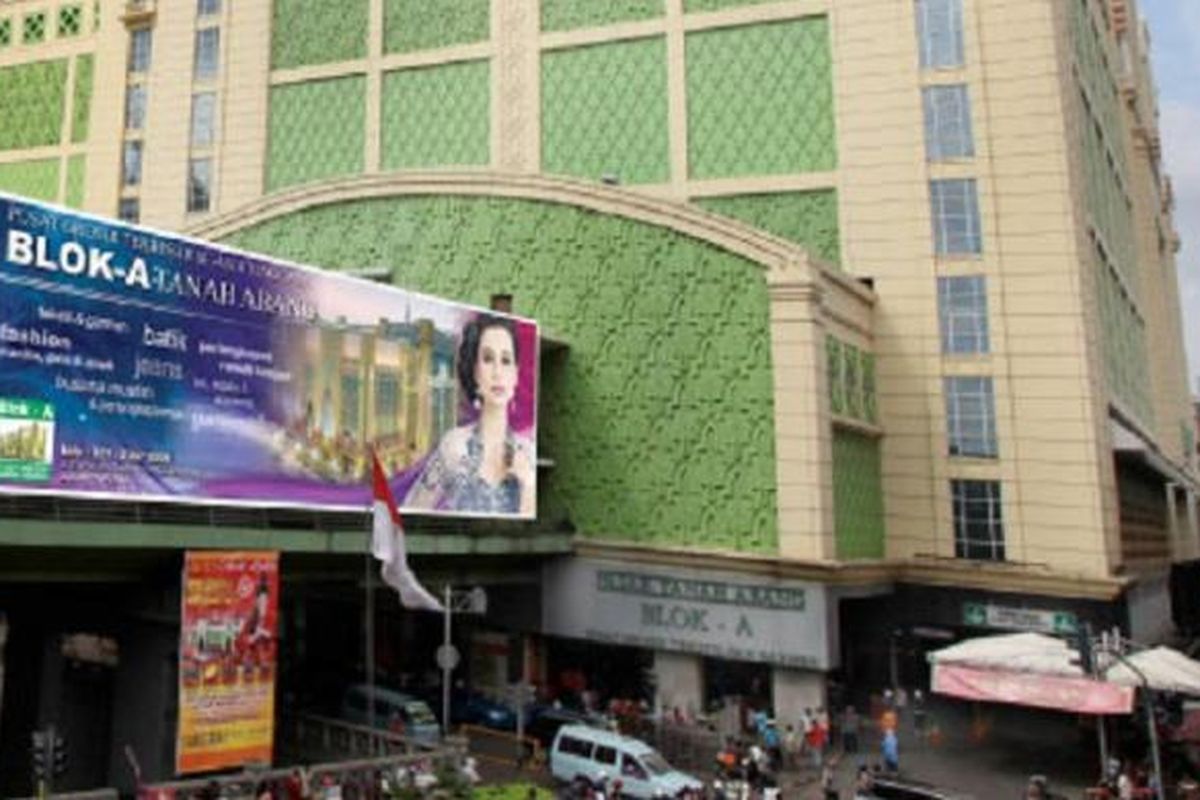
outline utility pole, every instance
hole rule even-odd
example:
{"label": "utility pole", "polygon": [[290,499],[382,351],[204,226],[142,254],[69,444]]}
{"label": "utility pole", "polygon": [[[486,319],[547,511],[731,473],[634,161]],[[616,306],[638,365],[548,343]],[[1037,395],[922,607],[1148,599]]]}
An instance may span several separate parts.
{"label": "utility pole", "polygon": [[448,582],[443,591],[444,624],[443,629],[443,643],[437,650],[436,661],[442,672],[442,726],[444,735],[449,733],[451,724],[451,673],[460,663],[460,655],[452,642],[452,614],[459,613],[486,614],[487,598],[485,590],[481,587],[456,592]]}

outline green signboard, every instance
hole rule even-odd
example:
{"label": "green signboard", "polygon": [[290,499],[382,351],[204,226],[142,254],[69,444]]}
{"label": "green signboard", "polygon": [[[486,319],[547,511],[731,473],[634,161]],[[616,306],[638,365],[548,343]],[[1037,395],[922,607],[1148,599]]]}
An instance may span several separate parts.
{"label": "green signboard", "polygon": [[1008,630],[1029,631],[1060,635],[1072,635],[1079,631],[1078,619],[1074,613],[1065,611],[1021,608],[969,602],[962,605],[962,620],[964,625],[971,627],[991,628]]}
{"label": "green signboard", "polygon": [[52,474],[55,420],[53,406],[40,400],[13,398],[0,398],[0,479],[35,483],[49,481]]}

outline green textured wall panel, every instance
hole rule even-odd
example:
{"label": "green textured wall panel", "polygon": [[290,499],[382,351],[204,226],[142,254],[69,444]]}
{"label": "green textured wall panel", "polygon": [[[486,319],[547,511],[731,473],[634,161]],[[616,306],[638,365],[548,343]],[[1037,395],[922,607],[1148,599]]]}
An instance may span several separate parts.
{"label": "green textured wall panel", "polygon": [[692,178],[708,178],[829,171],[837,166],[828,18],[822,16],[790,21],[688,33],[686,41],[689,171]]}
{"label": "green textured wall panel", "polygon": [[1149,371],[1145,324],[1124,292],[1120,282],[1105,261],[1099,249],[1094,247],[1093,252],[1100,316],[1100,328],[1108,390],[1117,398],[1148,427],[1152,427],[1155,419],[1151,394],[1151,376]]}
{"label": "green textured wall panel", "polygon": [[386,53],[401,53],[483,41],[489,38],[490,22],[490,4],[489,0],[393,0],[384,0],[384,47]]}
{"label": "green textured wall panel", "polygon": [[664,13],[664,0],[541,0],[541,27],[543,31],[559,31],[593,27],[620,22],[638,21],[662,17]]}
{"label": "green textured wall panel", "polygon": [[568,206],[516,200],[462,197],[416,197],[369,200],[316,208],[262,224],[232,237],[231,244],[331,268],[393,264],[400,285],[483,306],[496,290],[514,293],[517,309],[570,343],[570,354],[555,365],[544,364],[539,437],[541,452],[557,461],[539,490],[539,517],[554,524],[566,514],[584,535],[770,553],[777,549],[773,409],[767,289],[761,268],[736,256],[674,232]]}
{"label": "green textured wall panel", "polygon": [[78,209],[83,207],[86,175],[86,157],[80,154],[69,157],[67,163],[67,176],[64,202],[67,206]]}
{"label": "green textured wall panel", "polygon": [[59,158],[52,158],[21,162],[0,164],[0,190],[38,200],[52,202],[57,201],[59,176]]}
{"label": "green textured wall panel", "polygon": [[572,175],[596,180],[611,173],[627,184],[666,182],[669,178],[669,155],[665,39],[659,37],[548,52],[542,57],[542,171],[547,174]]}
{"label": "green textured wall panel", "polygon": [[885,524],[882,493],[882,475],[880,446],[878,440],[862,434],[842,429],[835,429],[832,442],[833,462],[835,532],[837,558],[846,560],[883,558],[885,554]]}
{"label": "green textured wall panel", "polygon": [[75,82],[73,90],[73,107],[71,137],[71,141],[77,143],[85,142],[88,137],[91,103],[93,88],[93,56],[89,54],[79,56],[76,60],[75,75]]}
{"label": "green textured wall panel", "polygon": [[692,201],[706,209],[735,218],[802,245],[814,256],[834,265],[840,265],[840,236],[836,190],[747,195],[724,197],[700,198]]}
{"label": "green textured wall panel", "polygon": [[60,59],[0,68],[0,150],[20,149],[59,144],[62,129],[67,73],[67,60]]}
{"label": "green textured wall panel", "polygon": [[274,0],[271,39],[271,68],[282,69],[363,58],[367,54],[368,0]]}
{"label": "green textured wall panel", "polygon": [[348,77],[275,87],[270,90],[269,133],[266,185],[267,191],[329,177],[357,174],[363,171],[365,127],[365,78]]}
{"label": "green textured wall panel", "polygon": [[384,76],[382,91],[382,165],[386,170],[428,166],[485,165],[489,163],[489,116],[490,96],[489,65],[488,61],[474,61],[391,72]]}

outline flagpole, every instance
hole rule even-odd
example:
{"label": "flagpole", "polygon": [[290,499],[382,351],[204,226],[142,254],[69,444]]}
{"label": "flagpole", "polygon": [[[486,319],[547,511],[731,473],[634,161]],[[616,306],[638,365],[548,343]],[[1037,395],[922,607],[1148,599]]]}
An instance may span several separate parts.
{"label": "flagpole", "polygon": [[451,730],[450,720],[451,690],[450,684],[451,672],[449,655],[451,644],[452,587],[448,581],[444,590],[444,656],[442,665],[443,679],[443,713],[442,717],[443,725],[443,736],[448,735]]}
{"label": "flagpole", "polygon": [[367,685],[368,727],[373,729],[375,724],[375,681],[374,606],[373,587],[374,557],[372,551],[372,526],[369,522],[366,548],[365,571],[364,623],[365,629],[365,674]]}

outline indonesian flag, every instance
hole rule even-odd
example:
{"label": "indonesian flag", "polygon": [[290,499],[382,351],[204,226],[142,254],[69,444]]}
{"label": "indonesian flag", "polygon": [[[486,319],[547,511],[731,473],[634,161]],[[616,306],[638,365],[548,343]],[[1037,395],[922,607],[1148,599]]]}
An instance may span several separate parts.
{"label": "indonesian flag", "polygon": [[412,609],[442,612],[444,607],[419,582],[407,563],[402,522],[383,469],[376,455],[372,454],[373,466],[373,522],[372,555],[382,562],[381,573],[384,582],[397,590],[403,607]]}

